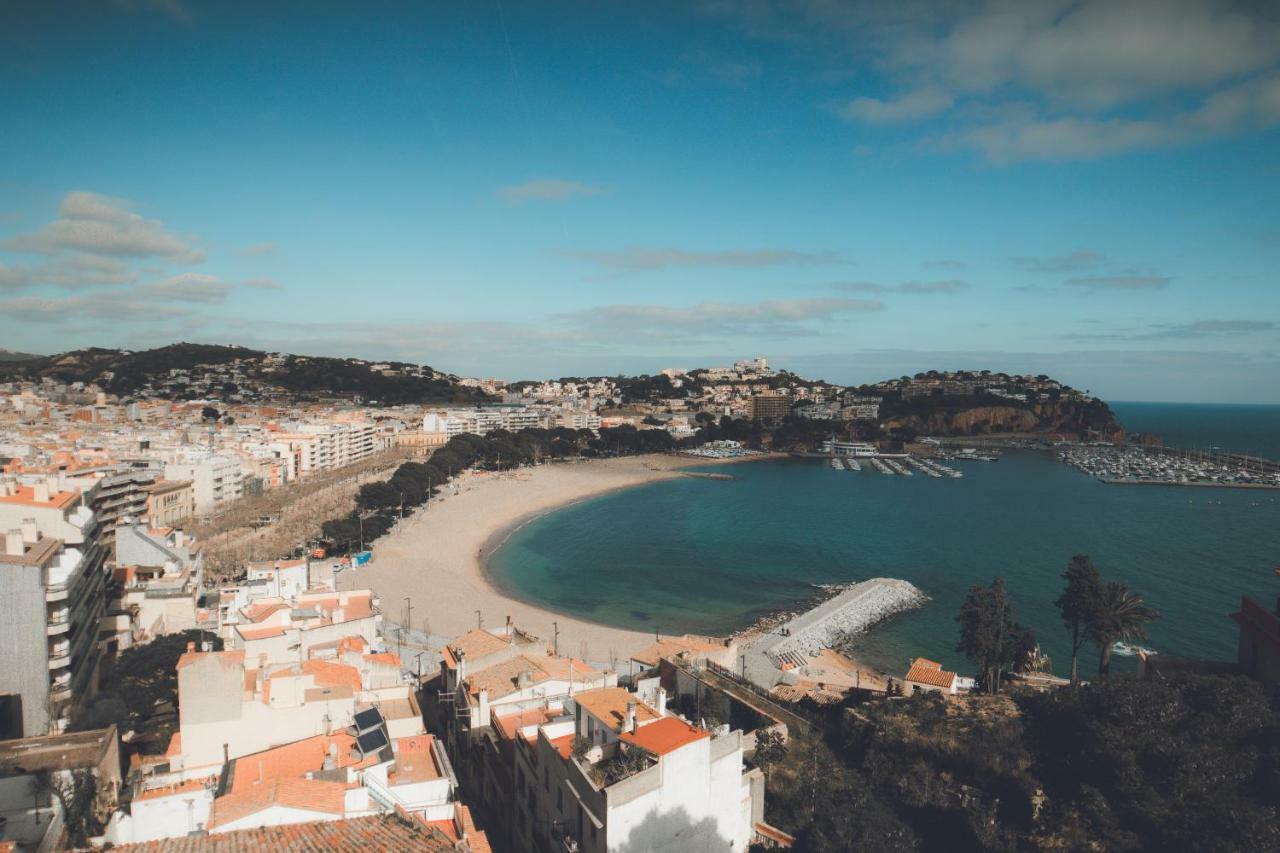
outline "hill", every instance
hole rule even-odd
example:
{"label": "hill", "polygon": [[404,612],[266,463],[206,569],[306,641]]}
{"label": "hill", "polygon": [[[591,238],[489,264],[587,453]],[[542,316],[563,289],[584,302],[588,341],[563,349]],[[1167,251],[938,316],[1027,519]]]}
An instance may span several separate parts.
{"label": "hill", "polygon": [[52,380],[64,383],[96,384],[107,391],[128,398],[207,399],[226,402],[350,400],[382,404],[469,403],[485,401],[487,394],[462,384],[458,377],[425,366],[399,362],[371,362],[360,359],[304,356],[258,351],[238,346],[178,343],[163,347],[139,351],[93,348],[0,363],[0,380]]}
{"label": "hill", "polygon": [[40,356],[33,354],[13,351],[0,348],[0,362],[12,362],[25,361],[40,358]]}

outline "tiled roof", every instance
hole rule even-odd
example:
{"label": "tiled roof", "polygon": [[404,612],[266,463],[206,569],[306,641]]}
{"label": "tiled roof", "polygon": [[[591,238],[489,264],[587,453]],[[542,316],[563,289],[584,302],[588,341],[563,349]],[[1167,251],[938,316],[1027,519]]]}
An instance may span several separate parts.
{"label": "tiled roof", "polygon": [[699,740],[710,737],[709,732],[691,725],[676,717],[667,717],[639,728],[635,733],[623,733],[619,738],[629,744],[633,744],[652,754],[661,756]]}
{"label": "tiled roof", "polygon": [[660,719],[660,715],[653,709],[623,688],[613,687],[605,687],[572,695],[573,700],[585,710],[591,713],[604,723],[616,729],[625,723],[628,703],[636,702],[636,719],[639,724]]}
{"label": "tiled roof", "polygon": [[[539,707],[527,710],[494,717],[493,721],[494,727],[500,738],[513,739],[523,728],[545,724],[562,715],[563,711],[558,709],[553,711]],[[530,739],[537,738],[535,730]]]}
{"label": "tiled roof", "polygon": [[352,754],[356,739],[344,732],[328,736],[319,735],[235,759],[229,792],[233,794],[249,791],[267,781],[280,778],[303,778],[307,772],[320,772],[323,768],[325,757],[332,754],[335,760],[335,768],[342,768],[361,764],[360,759]]}
{"label": "tiled roof", "polygon": [[661,658],[673,658],[683,653],[712,652],[723,652],[726,648],[725,644],[690,636],[683,637],[664,637],[632,655],[631,659],[650,667],[657,666]]}
{"label": "tiled roof", "polygon": [[454,653],[454,658],[460,650],[469,659],[481,658],[499,651],[508,646],[508,642],[482,629],[474,629],[457,638],[448,644],[449,650]]}
{"label": "tiled roof", "polygon": [[442,778],[443,774],[436,764],[432,751],[433,735],[418,735],[396,739],[395,768],[389,776],[389,784],[394,785],[424,782]]}
{"label": "tiled roof", "polygon": [[905,677],[905,681],[918,683],[950,690],[956,677],[955,673],[942,670],[939,663],[918,657],[913,663]]}
{"label": "tiled roof", "polygon": [[213,828],[245,818],[272,807],[278,806],[321,814],[340,816],[344,814],[346,785],[342,782],[300,778],[274,778],[259,783],[255,780],[246,786],[237,785],[233,792],[215,800],[209,826]]}
{"label": "tiled roof", "polygon": [[379,815],[339,821],[316,822],[236,831],[208,836],[192,836],[138,844],[127,844],[113,848],[124,853],[258,853],[262,851],[349,851],[362,850],[377,851],[410,850],[438,853],[455,850],[452,843],[440,832],[419,822],[412,822],[390,815]]}
{"label": "tiled roof", "polygon": [[210,657],[214,657],[225,665],[243,665],[245,660],[245,654],[243,650],[229,650],[218,652],[186,652],[181,655],[177,664],[177,669],[181,669],[188,665]]}

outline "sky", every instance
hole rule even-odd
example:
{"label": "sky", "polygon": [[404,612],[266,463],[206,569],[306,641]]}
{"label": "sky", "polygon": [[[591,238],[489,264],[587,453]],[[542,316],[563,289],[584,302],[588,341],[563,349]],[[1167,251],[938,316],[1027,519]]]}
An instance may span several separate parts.
{"label": "sky", "polygon": [[512,379],[649,372],[766,354],[775,366],[835,382],[858,383],[938,368],[1047,373],[1108,399],[1280,403],[1280,4],[1195,0],[850,3],[831,0],[692,0],[688,2],[198,2],[194,0],[46,0],[0,6],[0,348],[46,354],[89,345],[141,349],[180,340],[423,363],[451,373]]}

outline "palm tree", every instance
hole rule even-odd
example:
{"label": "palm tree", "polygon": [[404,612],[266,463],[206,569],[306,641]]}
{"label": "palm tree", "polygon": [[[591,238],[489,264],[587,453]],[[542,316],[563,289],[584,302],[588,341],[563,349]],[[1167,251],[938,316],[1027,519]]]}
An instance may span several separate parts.
{"label": "palm tree", "polygon": [[1108,674],[1113,647],[1117,642],[1140,641],[1147,639],[1145,624],[1159,618],[1159,612],[1146,605],[1143,597],[1120,582],[1108,582],[1102,589],[1087,630],[1089,637],[1100,650],[1099,675],[1105,678]]}

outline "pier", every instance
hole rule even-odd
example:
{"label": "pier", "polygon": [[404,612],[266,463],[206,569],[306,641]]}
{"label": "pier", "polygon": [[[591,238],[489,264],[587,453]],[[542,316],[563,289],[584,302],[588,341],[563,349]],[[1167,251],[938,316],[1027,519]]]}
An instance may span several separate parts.
{"label": "pier", "polygon": [[784,669],[803,664],[806,656],[831,647],[843,636],[862,632],[878,622],[895,614],[921,605],[927,598],[918,588],[906,581],[888,578],[875,578],[858,583],[764,635],[744,651],[744,671],[747,678],[764,689],[770,689],[784,679]]}
{"label": "pier", "polygon": [[1097,445],[1067,447],[1058,452],[1058,460],[1108,484],[1157,485],[1280,489],[1280,463],[1241,454],[1177,450],[1173,448]]}

